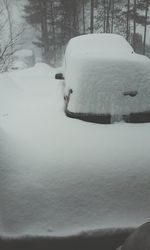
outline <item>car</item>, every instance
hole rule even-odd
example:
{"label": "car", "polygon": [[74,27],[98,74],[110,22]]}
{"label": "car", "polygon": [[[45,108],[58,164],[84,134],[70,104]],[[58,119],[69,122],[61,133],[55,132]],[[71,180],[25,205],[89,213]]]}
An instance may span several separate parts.
{"label": "car", "polygon": [[143,122],[150,122],[150,60],[145,56],[137,54],[133,51],[133,49],[126,40],[122,36],[115,34],[89,34],[76,37],[70,40],[66,49],[64,67],[64,74],[60,73],[56,74],[55,78],[64,80],[65,84],[65,92],[64,96],[65,102],[65,112],[68,117],[70,117],[92,122],[108,124],[122,121],[134,123]]}
{"label": "car", "polygon": [[22,61],[17,60],[13,61],[11,68],[13,70],[20,70],[28,68],[27,64],[23,61]]}
{"label": "car", "polygon": [[33,67],[35,64],[35,56],[32,50],[26,49],[21,49],[23,50],[18,50],[14,53],[12,66],[11,68],[12,70],[25,69],[31,67]]}

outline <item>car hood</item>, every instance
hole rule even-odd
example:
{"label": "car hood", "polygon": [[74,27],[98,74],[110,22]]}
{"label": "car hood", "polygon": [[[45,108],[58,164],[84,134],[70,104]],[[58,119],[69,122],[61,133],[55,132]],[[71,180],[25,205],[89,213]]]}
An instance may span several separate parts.
{"label": "car hood", "polygon": [[68,106],[68,110],[72,112],[79,113],[105,114],[116,115],[126,115],[132,113],[139,112],[150,111],[150,66],[149,59],[136,55],[126,57],[116,56],[115,58],[106,56],[107,57],[102,56],[101,59],[99,56],[91,57],[88,56],[88,59],[73,57],[66,66],[66,83],[67,87],[73,89],[73,94],[71,94]]}

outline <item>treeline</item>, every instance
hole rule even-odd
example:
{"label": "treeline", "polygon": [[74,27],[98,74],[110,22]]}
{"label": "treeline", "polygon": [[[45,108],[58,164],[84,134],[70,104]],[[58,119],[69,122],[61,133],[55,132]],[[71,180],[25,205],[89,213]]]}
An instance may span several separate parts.
{"label": "treeline", "polygon": [[[55,64],[60,58],[69,39],[75,36],[90,33],[117,33],[123,35],[131,44],[137,52],[145,54],[147,46],[146,45],[147,26],[149,23],[149,10],[150,0],[80,0],[28,0],[28,3],[24,6],[25,17],[28,22],[36,28],[38,35],[34,43],[41,48],[43,57],[46,62]],[[137,28],[140,24],[143,30],[143,36],[139,33]]]}

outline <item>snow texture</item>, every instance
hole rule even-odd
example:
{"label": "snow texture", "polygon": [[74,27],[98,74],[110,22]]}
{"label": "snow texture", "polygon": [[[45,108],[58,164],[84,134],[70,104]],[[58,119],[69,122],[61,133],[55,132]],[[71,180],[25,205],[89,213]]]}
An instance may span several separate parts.
{"label": "snow texture", "polygon": [[[70,98],[68,109],[73,112],[82,113],[107,114],[116,115],[124,115],[135,112],[150,111],[150,60],[146,57],[135,54],[130,46],[125,39],[118,35],[106,34],[95,34],[93,35],[87,35],[78,37],[71,40],[66,51],[65,74],[65,80],[67,87],[66,93],[70,88],[74,91]],[[137,94],[133,97],[125,93],[132,92]]]}
{"label": "snow texture", "polygon": [[37,64],[33,68],[0,75],[0,199],[0,236],[15,237],[26,235],[34,235],[47,236],[69,235],[84,231],[111,228],[137,226],[149,220],[150,216],[150,201],[149,197],[150,189],[150,170],[149,166],[150,160],[149,148],[150,136],[150,124],[126,124],[122,123],[111,125],[94,124],[68,118],[64,113],[63,86],[62,82],[54,79],[55,70],[44,64]]}

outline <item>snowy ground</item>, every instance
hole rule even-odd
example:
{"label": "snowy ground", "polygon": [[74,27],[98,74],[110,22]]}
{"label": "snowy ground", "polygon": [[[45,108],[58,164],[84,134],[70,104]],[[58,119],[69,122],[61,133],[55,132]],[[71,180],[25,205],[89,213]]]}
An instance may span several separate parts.
{"label": "snowy ground", "polygon": [[0,75],[0,236],[38,235],[45,236],[50,235],[55,236],[75,234],[81,231],[109,228],[136,226],[150,220],[150,201],[149,197],[150,189],[150,155],[149,151],[150,133],[150,124],[129,124],[121,123],[110,125],[103,125],[84,122],[66,117],[63,111],[63,87],[61,82],[54,80],[54,70],[43,64],[38,64],[33,68]]}

